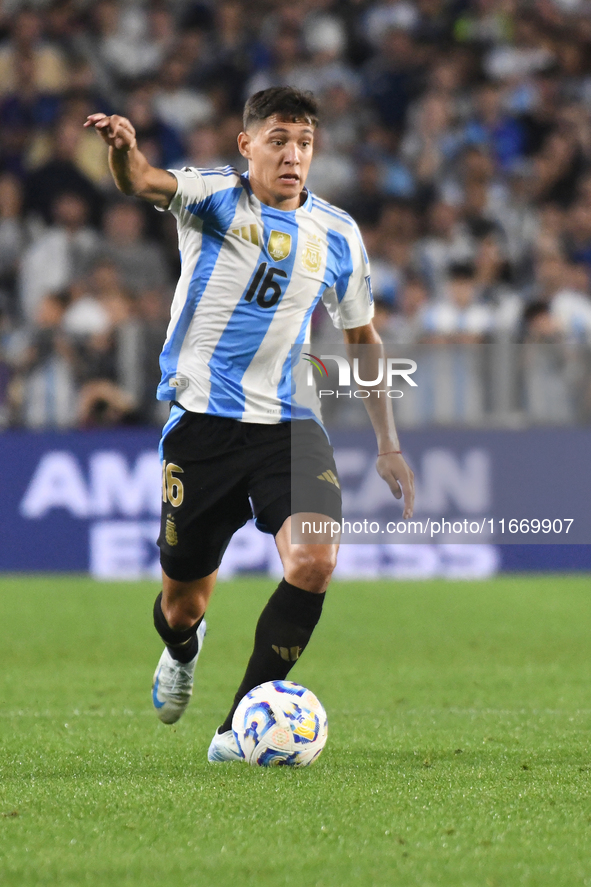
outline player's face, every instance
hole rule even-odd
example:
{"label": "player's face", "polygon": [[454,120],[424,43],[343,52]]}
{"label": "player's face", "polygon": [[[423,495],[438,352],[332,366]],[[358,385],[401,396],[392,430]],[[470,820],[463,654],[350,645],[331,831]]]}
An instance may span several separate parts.
{"label": "player's face", "polygon": [[299,206],[301,192],[305,184],[312,158],[314,129],[309,123],[304,122],[298,123],[286,122],[275,114],[251,131],[239,135],[239,147],[241,152],[249,161],[249,177],[255,195],[270,205],[285,209],[293,209]]}

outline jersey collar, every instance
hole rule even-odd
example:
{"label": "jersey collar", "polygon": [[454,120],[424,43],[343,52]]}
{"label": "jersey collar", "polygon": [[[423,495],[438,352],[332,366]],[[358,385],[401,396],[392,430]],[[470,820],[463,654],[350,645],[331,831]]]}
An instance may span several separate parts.
{"label": "jersey collar", "polygon": [[306,196],[305,200],[296,210],[282,210],[265,205],[255,196],[249,181],[249,177],[248,172],[244,172],[240,177],[242,183],[250,198],[257,203],[267,211],[276,213],[285,217],[296,213],[302,210],[311,212],[312,208],[312,194],[305,186],[303,190]]}

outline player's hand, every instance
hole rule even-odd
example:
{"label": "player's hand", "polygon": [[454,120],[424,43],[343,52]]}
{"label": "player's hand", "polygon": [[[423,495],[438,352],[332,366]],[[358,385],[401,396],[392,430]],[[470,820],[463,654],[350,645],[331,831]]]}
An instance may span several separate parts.
{"label": "player's hand", "polygon": [[414,473],[407,464],[401,454],[387,453],[378,457],[376,467],[378,474],[387,483],[396,499],[404,498],[403,519],[411,518],[413,513],[415,492],[414,487]]}
{"label": "player's hand", "polygon": [[116,115],[108,116],[102,113],[95,113],[87,117],[84,127],[93,127],[107,144],[117,150],[127,152],[136,146],[136,132],[130,121],[126,118]]}

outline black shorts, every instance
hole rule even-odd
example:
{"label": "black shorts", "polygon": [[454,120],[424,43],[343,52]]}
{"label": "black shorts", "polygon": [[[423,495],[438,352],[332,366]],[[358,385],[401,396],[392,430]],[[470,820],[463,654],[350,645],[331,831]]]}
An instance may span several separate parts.
{"label": "black shorts", "polygon": [[298,420],[293,426],[291,422],[267,425],[240,422],[233,419],[185,411],[173,428],[162,439],[163,464],[161,529],[158,542],[161,552],[161,564],[167,576],[180,581],[188,581],[209,575],[219,566],[224,552],[233,534],[255,514],[258,529],[275,535],[288,516],[301,512],[324,514],[341,522],[341,497],[332,447],[321,427],[313,420]]}

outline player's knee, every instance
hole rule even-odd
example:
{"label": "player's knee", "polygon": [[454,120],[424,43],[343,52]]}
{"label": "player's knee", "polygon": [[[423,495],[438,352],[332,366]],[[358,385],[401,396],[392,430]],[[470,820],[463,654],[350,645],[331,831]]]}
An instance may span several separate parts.
{"label": "player's knee", "polygon": [[173,631],[184,631],[192,627],[197,620],[188,616],[187,614],[181,613],[177,613],[173,611],[173,613],[167,617],[167,621],[170,627]]}
{"label": "player's knee", "polygon": [[162,609],[167,622],[170,628],[175,631],[182,631],[192,627],[198,619],[202,617],[206,609],[208,596],[194,592],[189,595],[163,595]]}
{"label": "player's knee", "polygon": [[200,615],[197,615],[200,608],[181,606],[178,603],[163,609],[167,623],[173,631],[183,631],[191,628],[200,617]]}
{"label": "player's knee", "polygon": [[292,552],[286,573],[286,580],[300,588],[320,593],[326,590],[336,564],[336,546],[308,546],[296,549]]}

